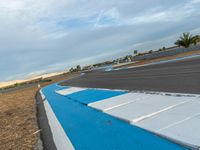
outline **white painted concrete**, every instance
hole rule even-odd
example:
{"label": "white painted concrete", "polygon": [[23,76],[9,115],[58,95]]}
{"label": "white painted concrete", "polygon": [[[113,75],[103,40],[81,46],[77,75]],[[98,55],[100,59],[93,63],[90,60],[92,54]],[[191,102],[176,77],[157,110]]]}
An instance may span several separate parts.
{"label": "white painted concrete", "polygon": [[159,133],[172,138],[177,139],[186,143],[193,144],[191,145],[196,145],[200,146],[200,113],[193,116],[189,119],[189,118],[185,120],[184,121],[177,124],[168,128],[164,129],[160,131],[159,132]]}
{"label": "white painted concrete", "polygon": [[131,123],[132,124],[148,130],[165,136],[190,145],[200,146],[200,95],[191,95],[178,93],[165,93],[160,93],[149,94],[145,93],[129,93],[111,98],[89,104],[90,107],[100,110],[106,113]]}
{"label": "white painted concrete", "polygon": [[[196,114],[200,113],[200,99],[195,98],[189,99],[192,99],[188,102],[173,108],[167,111],[162,112],[157,115],[155,115],[149,118],[142,120],[138,122],[134,123],[135,124],[146,129],[151,130],[158,131],[169,126],[171,126],[177,122],[181,121],[187,118]],[[189,100],[188,98],[187,100]]]}
{"label": "white painted concrete", "polygon": [[139,100],[146,97],[146,94],[140,93],[129,93],[125,94],[117,96],[103,100],[88,104],[89,106],[102,111],[107,111],[112,109],[118,107],[131,103],[131,102]]}
{"label": "white painted concrete", "polygon": [[65,95],[64,96],[77,92],[84,90],[86,89],[84,88],[75,87],[70,87],[70,88],[54,91],[57,93],[61,95]]}
{"label": "white painted concrete", "polygon": [[116,117],[121,118],[130,122],[136,122],[146,118],[150,117],[159,113],[163,111],[165,111],[174,107],[187,101],[188,100],[184,100],[178,97],[165,96],[159,95],[145,94],[149,97],[144,98],[139,101],[135,101],[126,105],[125,105],[108,110],[107,113],[111,115]]}
{"label": "white painted concrete", "polygon": [[43,101],[45,99],[45,95],[43,93],[41,89],[40,90],[40,94],[42,98]]}

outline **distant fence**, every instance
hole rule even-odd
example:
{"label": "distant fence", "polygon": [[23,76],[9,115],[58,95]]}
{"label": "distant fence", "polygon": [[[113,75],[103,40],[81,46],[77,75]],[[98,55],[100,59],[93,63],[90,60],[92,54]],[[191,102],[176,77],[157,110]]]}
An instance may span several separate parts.
{"label": "distant fence", "polygon": [[171,56],[185,52],[193,51],[198,50],[200,50],[200,44],[194,46],[192,46],[188,48],[178,47],[167,49],[163,51],[160,51],[149,53],[142,55],[136,56],[134,57],[134,61],[144,60],[148,59],[152,59],[166,56]]}

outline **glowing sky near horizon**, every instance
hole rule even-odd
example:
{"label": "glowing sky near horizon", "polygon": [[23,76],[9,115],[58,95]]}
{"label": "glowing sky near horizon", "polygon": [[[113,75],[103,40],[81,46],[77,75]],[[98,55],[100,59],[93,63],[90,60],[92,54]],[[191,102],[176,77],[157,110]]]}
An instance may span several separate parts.
{"label": "glowing sky near horizon", "polygon": [[164,46],[171,46],[178,37],[184,32],[190,32],[194,34],[200,34],[200,0],[170,0],[166,1],[160,0],[106,0],[52,0],[0,0],[0,55],[1,53],[0,66],[1,72],[0,77],[0,81],[3,81],[22,78],[48,72],[62,70],[78,64],[84,65],[114,58],[131,53],[136,49],[140,51],[152,49],[157,49]]}

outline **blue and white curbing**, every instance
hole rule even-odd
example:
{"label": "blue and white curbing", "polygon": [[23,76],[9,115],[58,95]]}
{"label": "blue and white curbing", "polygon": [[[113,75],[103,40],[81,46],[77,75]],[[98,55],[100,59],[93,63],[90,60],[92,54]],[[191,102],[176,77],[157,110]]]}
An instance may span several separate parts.
{"label": "blue and white curbing", "polygon": [[[173,140],[183,144],[192,146],[196,148],[200,146],[200,130],[199,126],[200,122],[200,95],[193,95],[174,93],[150,93],[130,92],[120,91],[123,93],[119,93],[113,96],[112,95],[107,98],[97,98],[100,97],[104,94],[106,95],[106,93],[100,93],[92,95],[93,100],[87,100],[88,97],[84,95],[84,91],[87,91],[87,95],[89,89],[85,88],[75,87],[70,87],[68,88],[58,89],[54,91],[56,93],[60,95],[69,97],[71,99],[87,105],[87,106],[125,121],[154,133],[158,134]],[[49,101],[44,101],[45,108],[49,122],[50,127],[52,132],[56,147],[60,150],[65,149],[73,150],[74,149],[73,145],[70,141],[62,127],[56,117],[48,102]],[[43,99],[46,98],[40,89],[40,93]],[[113,91],[120,92],[119,90],[109,90],[113,92]],[[77,100],[77,95],[81,97]]]}
{"label": "blue and white curbing", "polygon": [[[200,123],[200,109],[197,108],[197,106],[200,106],[200,100],[199,95],[190,94],[190,95],[186,94],[174,93],[152,93],[154,94],[141,93],[127,93],[109,98],[97,101],[92,102],[87,104],[88,106],[103,112],[120,119],[148,130],[160,134],[165,135],[173,139],[179,140],[184,143],[188,143],[191,145],[200,145],[200,134],[195,134],[189,129],[195,129],[196,132],[200,133],[200,129],[197,127]],[[64,96],[81,91],[86,90],[86,88],[81,88],[71,87],[71,88],[63,90],[56,92]],[[190,124],[191,128],[184,126],[184,124]],[[188,121],[193,121],[193,123],[186,122]],[[178,94],[180,96],[174,96]],[[170,114],[171,111],[174,114]],[[164,117],[158,117],[162,115]],[[154,119],[156,121],[150,121]],[[158,118],[157,120],[154,118]]]}
{"label": "blue and white curbing", "polygon": [[43,102],[47,117],[48,121],[52,134],[55,145],[58,150],[74,150],[73,144],[72,144],[62,127],[54,113],[52,109],[47,100],[45,100],[46,98],[43,93],[41,89],[40,92],[41,95],[43,101],[44,99],[44,102]]}

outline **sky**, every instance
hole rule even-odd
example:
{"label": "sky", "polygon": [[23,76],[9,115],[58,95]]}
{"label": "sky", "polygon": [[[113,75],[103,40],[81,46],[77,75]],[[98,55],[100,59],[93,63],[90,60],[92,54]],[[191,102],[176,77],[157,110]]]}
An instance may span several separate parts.
{"label": "sky", "polygon": [[200,0],[120,0],[31,0],[0,0],[0,77],[0,81],[5,81],[24,78],[49,72],[65,70],[71,67],[79,64],[82,66],[94,63],[112,59],[128,54],[132,54],[135,48],[140,52],[145,50],[156,49],[165,46],[173,46],[174,41],[184,32],[189,32],[193,34],[200,34]]}

